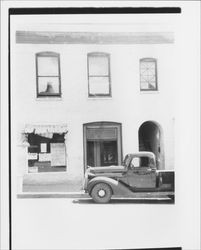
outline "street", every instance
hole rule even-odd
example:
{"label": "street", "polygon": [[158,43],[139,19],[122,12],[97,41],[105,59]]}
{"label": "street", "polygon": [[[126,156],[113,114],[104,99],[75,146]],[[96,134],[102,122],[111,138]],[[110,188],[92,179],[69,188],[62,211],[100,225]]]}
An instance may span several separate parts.
{"label": "street", "polygon": [[[177,224],[178,219],[175,215],[175,205],[169,204],[167,200],[160,201],[160,205],[157,205],[159,201],[155,200],[144,201],[137,199],[129,199],[125,200],[119,199],[114,199],[108,204],[96,204],[89,198],[86,197],[82,198],[13,198],[12,209],[12,236],[13,249],[18,250],[54,249],[117,249],[149,247],[171,246],[180,240],[177,237],[177,227],[171,227]],[[156,233],[160,229],[160,237]]]}

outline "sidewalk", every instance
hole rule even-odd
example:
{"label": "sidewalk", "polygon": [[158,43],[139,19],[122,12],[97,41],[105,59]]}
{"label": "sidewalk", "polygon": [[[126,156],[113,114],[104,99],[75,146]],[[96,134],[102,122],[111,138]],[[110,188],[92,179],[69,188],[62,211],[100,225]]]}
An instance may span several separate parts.
{"label": "sidewalk", "polygon": [[[23,198],[21,199],[32,198],[67,198],[86,199],[91,199],[91,198],[88,194],[83,191],[85,190],[82,190],[78,192],[61,192],[59,193],[55,192],[49,193],[51,192],[34,193],[29,192],[17,194],[17,198]],[[139,192],[137,193],[133,193],[133,195],[131,196],[125,196],[125,197],[113,195],[112,198],[113,200],[126,201],[130,201],[134,200],[149,203],[149,202],[158,201],[158,202],[163,201],[161,202],[167,201],[171,201],[171,203],[174,203],[174,200],[170,200],[172,199],[168,197],[166,193],[160,194],[162,193],[154,192],[156,193],[152,193],[144,192],[146,193]]]}
{"label": "sidewalk", "polygon": [[64,192],[60,193],[56,192],[47,192],[37,193],[29,192],[17,194],[17,198],[89,198],[91,197],[87,194],[83,192],[85,191],[83,190],[79,192]]}

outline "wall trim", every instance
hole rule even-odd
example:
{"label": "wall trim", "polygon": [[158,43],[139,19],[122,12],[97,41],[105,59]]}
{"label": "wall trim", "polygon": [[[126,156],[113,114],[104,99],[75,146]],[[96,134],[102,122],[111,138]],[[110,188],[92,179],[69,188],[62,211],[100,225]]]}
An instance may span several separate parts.
{"label": "wall trim", "polygon": [[17,30],[16,33],[16,43],[21,44],[165,44],[174,43],[174,32],[66,32],[44,31],[27,31]]}

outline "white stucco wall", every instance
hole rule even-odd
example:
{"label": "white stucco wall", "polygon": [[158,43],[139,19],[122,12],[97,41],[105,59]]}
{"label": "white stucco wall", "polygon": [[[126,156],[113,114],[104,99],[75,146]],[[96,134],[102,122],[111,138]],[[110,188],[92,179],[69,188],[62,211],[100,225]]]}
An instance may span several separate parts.
{"label": "white stucco wall", "polygon": [[[12,160],[16,170],[16,174],[23,169],[26,173],[26,167],[22,166],[23,159],[22,147],[20,150],[20,134],[26,124],[54,124],[67,123],[69,131],[67,137],[66,143],[67,153],[67,174],[73,179],[82,179],[84,167],[83,156],[83,124],[88,122],[107,121],[118,122],[122,124],[122,139],[123,155],[138,151],[138,130],[141,124],[146,121],[155,121],[160,124],[163,130],[165,158],[165,169],[174,169],[174,143],[175,99],[176,72],[177,62],[176,48],[175,44],[151,44],[115,45],[57,44],[15,44],[15,32],[13,32],[11,37],[13,43],[11,57],[11,96],[12,136],[13,140],[12,147],[13,156]],[[36,76],[35,53],[43,51],[52,51],[60,54],[62,98],[36,98]],[[110,54],[112,98],[88,98],[87,63],[87,52],[105,52]],[[139,60],[145,57],[157,58],[158,86],[159,91],[153,92],[140,92]]]}

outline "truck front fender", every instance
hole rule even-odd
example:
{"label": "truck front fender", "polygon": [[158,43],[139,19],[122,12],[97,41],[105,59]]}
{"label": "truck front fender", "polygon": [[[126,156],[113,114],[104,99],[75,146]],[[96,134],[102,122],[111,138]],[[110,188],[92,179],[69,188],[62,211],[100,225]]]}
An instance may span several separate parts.
{"label": "truck front fender", "polygon": [[107,184],[111,187],[112,193],[113,195],[122,196],[128,196],[132,194],[132,190],[131,192],[128,187],[127,187],[117,180],[113,179],[114,178],[104,177],[98,176],[89,181],[87,186],[87,190],[90,196],[92,190],[95,185],[99,183],[103,183]]}

